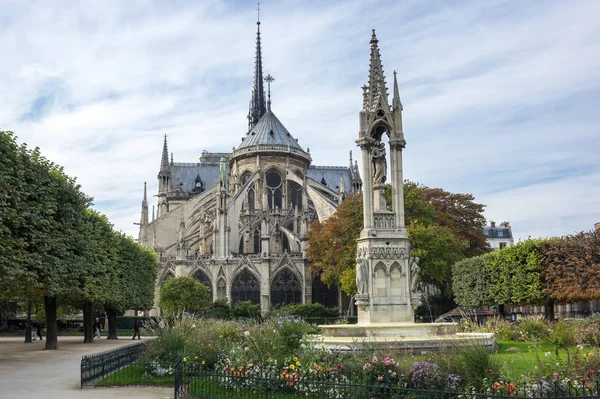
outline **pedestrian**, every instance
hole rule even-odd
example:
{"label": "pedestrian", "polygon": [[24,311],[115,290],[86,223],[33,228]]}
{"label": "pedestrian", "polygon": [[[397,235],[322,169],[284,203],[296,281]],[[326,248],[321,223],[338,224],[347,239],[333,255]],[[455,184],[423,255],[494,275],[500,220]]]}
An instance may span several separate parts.
{"label": "pedestrian", "polygon": [[32,340],[35,341],[36,341],[38,327],[38,323],[36,321],[32,321],[31,323],[32,333]]}
{"label": "pedestrian", "polygon": [[42,335],[43,323],[39,322],[35,322],[36,326],[37,338],[38,336],[40,340],[44,340],[43,339]]}
{"label": "pedestrian", "polygon": [[94,334],[94,338],[98,337],[99,338],[101,337],[100,328],[101,325],[100,324],[99,318],[96,318],[93,324]]}
{"label": "pedestrian", "polygon": [[142,325],[141,321],[136,319],[134,323],[134,331],[132,339],[135,340],[136,334],[137,336],[140,341],[141,340],[140,331]]}

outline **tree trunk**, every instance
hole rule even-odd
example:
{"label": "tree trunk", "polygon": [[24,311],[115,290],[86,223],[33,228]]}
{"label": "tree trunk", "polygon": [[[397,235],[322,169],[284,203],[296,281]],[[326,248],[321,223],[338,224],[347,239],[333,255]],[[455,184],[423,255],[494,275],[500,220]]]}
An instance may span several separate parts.
{"label": "tree trunk", "polygon": [[44,302],[46,317],[46,341],[45,350],[58,350],[57,333],[57,309],[56,298],[52,297],[44,296]]}
{"label": "tree trunk", "polygon": [[544,304],[544,309],[545,319],[551,321],[553,321],[555,319],[554,308],[554,301],[551,300]]}
{"label": "tree trunk", "polygon": [[93,303],[90,301],[86,301],[83,306],[83,319],[84,339],[83,343],[94,343],[94,334],[92,322],[93,312]]}
{"label": "tree trunk", "polygon": [[118,339],[117,334],[117,314],[116,310],[108,308],[105,309],[107,316],[109,328],[108,331],[108,335],[107,339],[110,340],[116,340]]}

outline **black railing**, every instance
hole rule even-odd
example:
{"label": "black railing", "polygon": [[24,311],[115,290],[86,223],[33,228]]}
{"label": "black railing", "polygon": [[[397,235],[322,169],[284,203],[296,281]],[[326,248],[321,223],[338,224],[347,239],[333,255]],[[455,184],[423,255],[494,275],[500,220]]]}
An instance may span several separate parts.
{"label": "black railing", "polygon": [[417,389],[406,386],[392,386],[364,381],[356,381],[344,376],[306,379],[300,376],[264,374],[253,372],[218,372],[206,370],[198,365],[178,360],[175,366],[175,399],[213,399],[218,398],[241,399],[278,399],[302,397],[325,399],[394,399],[404,398],[451,399],[457,398],[478,399],[522,399],[541,398],[556,399],[579,398],[600,398],[600,387],[599,383],[581,382],[543,381],[523,387],[517,387],[508,383],[495,383],[491,386],[482,389],[440,390]]}
{"label": "black railing", "polygon": [[83,356],[81,362],[81,387],[93,385],[97,381],[107,377],[114,372],[132,364],[140,358],[144,352],[146,347],[145,342],[139,342],[134,344],[99,353],[93,355]]}

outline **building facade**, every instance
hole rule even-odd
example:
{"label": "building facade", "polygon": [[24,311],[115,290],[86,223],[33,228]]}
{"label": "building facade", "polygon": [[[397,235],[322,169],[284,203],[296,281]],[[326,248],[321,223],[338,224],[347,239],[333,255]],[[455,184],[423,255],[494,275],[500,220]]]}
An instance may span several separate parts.
{"label": "building facade", "polygon": [[[339,291],[326,288],[312,271],[305,255],[308,226],[315,220],[324,221],[334,213],[339,203],[348,195],[361,192],[362,184],[357,162],[353,161],[351,151],[348,166],[314,166],[309,151],[304,149],[272,111],[269,89],[265,97],[264,82],[269,86],[273,79],[270,75],[263,77],[260,26],[258,21],[253,85],[248,116],[248,130],[239,145],[230,152],[211,153],[204,151],[196,162],[186,163],[175,162],[173,155],[169,158],[168,143],[165,135],[159,170],[156,215],[153,207],[151,220],[145,183],[140,221],[139,242],[154,249],[160,260],[158,277],[155,289],[156,304],[160,288],[167,279],[179,276],[192,276],[210,288],[212,299],[233,302],[250,300],[266,311],[281,304],[318,302],[335,306],[339,304]],[[150,315],[160,314],[160,310],[155,306]]]}
{"label": "building facade", "polygon": [[494,221],[490,221],[490,225],[485,227],[484,228],[483,232],[486,237],[486,241],[492,250],[498,250],[503,248],[514,244],[514,241],[511,228],[509,222],[502,222],[498,227]]}

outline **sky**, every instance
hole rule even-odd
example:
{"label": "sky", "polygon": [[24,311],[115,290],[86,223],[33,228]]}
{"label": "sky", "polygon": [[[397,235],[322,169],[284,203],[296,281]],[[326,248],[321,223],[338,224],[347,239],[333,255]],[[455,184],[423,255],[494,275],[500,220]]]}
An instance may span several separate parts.
{"label": "sky", "polygon": [[[390,85],[397,70],[407,145],[403,153],[405,178],[429,186],[474,195],[477,202],[485,204],[487,220],[510,221],[515,239],[558,236],[591,229],[600,219],[600,1],[511,1],[343,0],[337,1],[263,0],[260,6],[264,72],[276,77],[272,87],[272,110],[305,150],[309,147],[314,165],[348,165],[350,150],[359,161],[358,114],[362,105],[362,87],[368,80],[371,29],[376,29],[384,70]],[[164,134],[176,162],[196,162],[203,151],[229,151],[240,143],[247,130],[247,116],[253,76],[256,33],[256,3],[252,1],[34,1],[0,0],[0,130],[12,130],[21,142],[40,147],[43,154],[77,178],[84,192],[94,198],[95,208],[107,215],[117,229],[137,237],[144,181],[148,182],[149,195],[155,194]]]}

